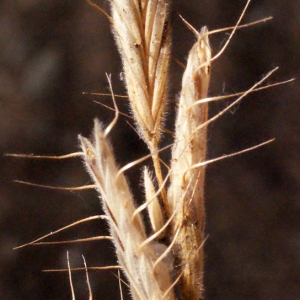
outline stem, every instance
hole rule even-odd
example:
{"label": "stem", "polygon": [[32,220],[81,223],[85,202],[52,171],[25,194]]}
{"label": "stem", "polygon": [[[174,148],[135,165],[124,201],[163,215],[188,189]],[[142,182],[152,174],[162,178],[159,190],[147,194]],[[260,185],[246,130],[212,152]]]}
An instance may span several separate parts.
{"label": "stem", "polygon": [[161,167],[159,154],[158,149],[158,143],[157,139],[153,139],[151,143],[151,149],[153,164],[156,177],[159,190],[160,188],[161,190],[161,196],[164,208],[165,208],[166,216],[164,217],[168,218],[169,214],[166,189],[163,186],[163,179]]}

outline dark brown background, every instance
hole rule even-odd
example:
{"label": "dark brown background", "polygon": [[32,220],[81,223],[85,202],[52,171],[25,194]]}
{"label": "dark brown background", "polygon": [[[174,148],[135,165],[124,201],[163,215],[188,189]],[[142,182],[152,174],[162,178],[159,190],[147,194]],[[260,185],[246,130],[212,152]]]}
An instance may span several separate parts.
{"label": "dark brown background", "polygon": [[[16,179],[56,186],[74,186],[90,183],[79,159],[56,161],[18,159],[3,157],[3,153],[64,154],[78,150],[77,134],[90,135],[95,117],[99,118],[107,125],[114,115],[92,101],[97,99],[111,106],[111,98],[82,95],[83,91],[108,92],[105,72],[112,74],[113,85],[116,93],[124,93],[120,79],[120,60],[115,48],[107,20],[81,0],[22,0],[18,1],[2,0],[0,6],[0,143],[1,151],[0,206],[0,299],[71,299],[67,274],[40,273],[42,269],[66,267],[66,250],[70,251],[72,266],[82,266],[81,254],[85,255],[89,267],[114,264],[113,246],[107,242],[94,242],[77,245],[30,247],[14,251],[12,248],[82,218],[101,213],[100,205],[95,192],[67,192],[41,189],[12,183]],[[299,80],[295,82],[251,95],[233,110],[214,123],[209,130],[209,158],[240,150],[274,137],[276,142],[253,152],[208,166],[206,195],[207,217],[206,270],[206,299],[236,299],[251,300],[300,299],[300,123]],[[275,18],[267,23],[239,31],[222,57],[215,62],[212,68],[210,96],[237,92],[248,88],[276,65],[281,68],[268,82],[274,82],[299,76],[299,58],[300,8],[298,0],[253,0],[244,21],[248,22],[271,15]],[[173,30],[173,56],[183,62],[194,40],[193,36],[179,19],[178,12],[197,28],[206,25],[211,29],[234,25],[246,1],[212,0],[177,1],[172,6]],[[120,166],[146,153],[146,148],[122,117],[111,136]],[[95,299],[119,299],[118,281],[110,271],[89,272]],[[103,222],[95,221],[60,235],[55,239],[84,237],[103,234],[106,230]],[[171,69],[170,98],[174,99],[178,93],[182,70],[173,60]],[[77,299],[88,299],[84,274],[73,274]],[[210,38],[214,54],[220,49],[229,35],[222,33]],[[137,195],[141,187],[137,169],[127,173]],[[212,115],[228,105],[229,101],[212,103],[210,110]],[[119,100],[121,110],[126,111],[126,100]],[[108,1],[99,1],[102,7],[108,10]],[[172,118],[172,102],[169,109]]]}

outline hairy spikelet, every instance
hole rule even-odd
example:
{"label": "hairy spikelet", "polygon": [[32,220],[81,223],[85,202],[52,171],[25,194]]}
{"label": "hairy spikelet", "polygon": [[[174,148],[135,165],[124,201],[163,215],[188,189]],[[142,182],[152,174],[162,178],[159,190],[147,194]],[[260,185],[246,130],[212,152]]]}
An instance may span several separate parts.
{"label": "hairy spikelet", "polygon": [[[133,216],[135,208],[132,196],[125,178],[123,174],[118,175],[118,171],[111,148],[97,119],[95,123],[93,144],[87,139],[80,137],[81,146],[85,156],[85,164],[102,198],[102,203],[105,211],[109,219],[109,225],[116,249],[118,259],[129,281],[132,294],[135,299],[146,300],[151,299],[155,300],[160,299],[174,299],[173,291],[167,292],[171,285],[171,278],[169,272],[169,268],[166,268],[164,262],[154,265],[159,255],[157,252],[159,245],[149,241],[147,244],[147,239],[142,221],[139,215]],[[142,247],[140,246],[146,242],[146,246]]]}
{"label": "hairy spikelet", "polygon": [[165,0],[138,1],[126,0],[118,0],[110,1],[113,21],[113,29],[123,62],[126,85],[130,102],[141,136],[151,149],[155,148],[160,135],[162,118],[166,100],[166,91],[167,73],[169,61],[170,35],[170,31],[167,21],[167,16],[169,1]]}
{"label": "hairy spikelet", "polygon": [[[158,153],[162,122],[165,108],[167,76],[170,52],[170,26],[167,20],[167,15],[170,0],[110,0],[111,6],[113,30],[116,41],[122,58],[126,85],[130,103],[136,123],[136,127],[139,133],[151,151],[156,177],[159,187],[161,187],[163,180],[159,156]],[[161,193],[162,199],[166,206],[166,193],[163,187]]]}
{"label": "hairy spikelet", "polygon": [[207,103],[192,105],[198,100],[207,97],[207,93],[210,74],[210,65],[211,53],[207,34],[207,30],[204,26],[199,35],[198,40],[192,48],[189,54],[188,59],[187,66],[183,76],[182,84],[182,88],[179,101],[175,133],[175,143],[172,151],[171,174],[171,184],[168,191],[168,196],[169,206],[171,213],[175,212],[173,224],[173,236],[179,231],[175,243],[175,255],[177,262],[181,267],[182,277],[181,282],[184,299],[196,300],[200,298],[202,286],[203,258],[202,246],[204,238],[204,183],[205,167],[193,168],[194,165],[205,160],[206,148],[206,127],[199,130],[197,128],[206,122],[208,117],[208,108]]}

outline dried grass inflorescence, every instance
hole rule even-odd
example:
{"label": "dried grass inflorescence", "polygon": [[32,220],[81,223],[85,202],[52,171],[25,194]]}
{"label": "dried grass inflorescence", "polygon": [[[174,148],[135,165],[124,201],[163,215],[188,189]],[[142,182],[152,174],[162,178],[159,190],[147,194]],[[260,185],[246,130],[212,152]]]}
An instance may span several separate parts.
{"label": "dried grass inflorescence", "polygon": [[[113,154],[103,130],[97,120],[95,124],[93,144],[84,138],[80,138],[87,168],[101,195],[103,206],[107,215],[119,262],[127,276],[134,299],[174,299],[178,297],[192,300],[201,298],[202,290],[204,223],[205,218],[203,196],[205,167],[192,168],[195,164],[205,161],[206,149],[206,127],[198,128],[208,120],[208,104],[193,105],[196,101],[207,97],[210,69],[211,54],[206,26],[197,35],[197,41],[190,51],[185,72],[184,72],[175,128],[175,138],[170,166],[169,179],[162,176],[159,154],[159,141],[163,125],[163,117],[167,95],[166,86],[168,79],[168,69],[170,54],[170,26],[168,20],[169,1],[123,1],[113,0],[111,6],[113,31],[122,59],[129,100],[138,132],[149,148],[153,162],[153,166],[158,189],[156,190],[148,169],[144,168],[144,181],[146,200],[143,206],[136,208],[123,172],[116,167]],[[147,207],[153,234],[148,238],[139,212]],[[166,181],[170,185],[167,192]]]}
{"label": "dried grass inflorescence", "polygon": [[[111,236],[96,238],[113,240],[119,264],[128,280],[132,296],[136,300],[181,299],[198,300],[203,297],[203,247],[205,240],[204,230],[205,222],[204,191],[205,166],[210,163],[254,149],[271,141],[269,141],[236,153],[206,161],[207,126],[235,105],[251,92],[291,81],[291,80],[258,88],[277,68],[271,71],[245,92],[217,97],[207,97],[210,75],[211,62],[221,55],[237,29],[250,1],[248,1],[236,25],[232,29],[230,36],[221,50],[216,56],[212,57],[208,37],[210,33],[205,26],[198,32],[184,20],[187,25],[196,35],[196,41],[189,52],[186,67],[183,76],[181,90],[177,105],[174,139],[171,152],[171,159],[166,177],[162,175],[159,143],[161,134],[164,129],[163,121],[167,97],[168,69],[170,57],[171,30],[168,15],[170,0],[110,0],[111,8],[111,17],[104,12],[111,22],[114,34],[122,60],[128,97],[138,133],[148,146],[153,163],[153,172],[147,167],[143,167],[143,179],[145,194],[144,204],[137,207],[124,173],[127,169],[144,161],[147,157],[142,158],[121,168],[117,167],[112,148],[107,137],[118,118],[118,112],[113,93],[112,95],[116,110],[116,117],[106,129],[96,119],[92,141],[79,136],[82,152],[56,157],[24,155],[12,155],[20,157],[64,159],[70,157],[82,156],[87,169],[95,185],[75,188],[59,188],[71,190],[94,188],[99,192],[105,216],[95,216],[78,221],[23,246],[41,244],[39,240],[78,224],[97,218],[108,220]],[[208,102],[233,97],[239,97],[216,115],[208,119]],[[149,236],[146,232],[147,225],[141,214],[143,210],[147,210],[152,231]],[[244,27],[268,20],[266,19],[239,26]],[[86,1],[103,12],[104,11],[89,0]],[[27,184],[50,188],[45,186],[23,182]],[[72,242],[85,241],[89,239],[80,239]],[[70,264],[68,267],[71,281]],[[108,77],[111,90],[111,83]]]}
{"label": "dried grass inflorescence", "polygon": [[[175,245],[174,250],[175,256],[179,261],[182,271],[182,288],[185,299],[199,299],[201,295],[202,283],[203,261],[204,221],[205,221],[204,202],[204,184],[205,166],[197,168],[192,168],[195,164],[205,161],[206,149],[206,127],[199,130],[198,127],[206,123],[208,116],[208,105],[206,102],[199,105],[193,105],[197,100],[206,98],[207,94],[210,75],[210,65],[211,53],[207,34],[207,30],[204,26],[199,35],[198,40],[192,48],[189,54],[186,69],[183,76],[182,84],[182,88],[180,96],[175,131],[175,142],[172,150],[172,154],[170,186],[168,192],[168,200],[171,213],[175,213],[173,224],[172,238],[175,238]],[[177,237],[174,236],[177,231],[179,232]]]}
{"label": "dried grass inflorescence", "polygon": [[[140,247],[147,239],[144,226],[139,215],[133,216],[135,208],[131,193],[125,178],[123,174],[118,175],[118,171],[111,148],[98,121],[95,122],[94,136],[95,138],[93,146],[86,138],[80,138],[87,168],[101,195],[104,209],[109,219],[110,230],[115,244],[118,259],[130,283],[131,291],[135,299],[163,299],[165,293],[171,285],[171,277],[169,273],[169,269],[164,267],[164,263],[159,264],[154,271],[153,266],[158,257],[156,248],[154,243],[150,243],[141,249]],[[165,299],[174,299],[171,291]]]}

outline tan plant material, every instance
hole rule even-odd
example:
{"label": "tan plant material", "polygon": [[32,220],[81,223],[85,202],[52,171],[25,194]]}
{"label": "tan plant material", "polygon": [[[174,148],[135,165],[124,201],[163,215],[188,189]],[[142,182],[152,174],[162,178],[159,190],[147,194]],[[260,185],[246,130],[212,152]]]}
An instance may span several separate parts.
{"label": "tan plant material", "polygon": [[[199,33],[183,20],[195,34],[197,39],[189,53],[186,68],[183,75],[182,87],[178,103],[175,127],[175,136],[168,176],[163,178],[161,168],[159,142],[163,124],[163,118],[167,95],[166,89],[170,51],[170,27],[167,17],[169,1],[163,0],[142,1],[122,0],[111,0],[111,21],[115,37],[122,59],[128,96],[138,132],[149,148],[158,189],[156,190],[148,168],[144,168],[145,203],[137,208],[123,172],[143,161],[143,158],[120,169],[116,165],[113,152],[107,138],[119,115],[113,95],[116,112],[116,116],[113,122],[104,130],[97,119],[95,123],[93,141],[80,137],[80,141],[86,166],[101,197],[104,210],[108,218],[108,222],[119,262],[128,280],[133,298],[142,300],[153,299],[180,299],[199,300],[203,294],[203,255],[205,215],[204,202],[204,188],[205,166],[211,161],[206,161],[206,145],[207,125],[227,111],[229,107],[208,121],[208,92],[211,62],[221,54],[219,53],[212,59],[208,37],[209,33],[205,26]],[[153,234],[147,236],[141,213],[146,208]],[[232,28],[232,32],[221,52],[225,49],[239,24],[250,0],[249,0],[236,26]],[[260,82],[256,84],[233,103],[238,102],[246,95],[256,88],[268,75]]]}
{"label": "tan plant material", "polygon": [[[167,299],[180,298],[192,300],[201,299],[203,292],[203,253],[205,216],[204,199],[204,181],[206,161],[207,125],[227,111],[229,107],[208,121],[208,92],[211,62],[223,52],[237,29],[250,1],[248,1],[236,25],[220,53],[212,58],[208,37],[209,33],[205,26],[200,33],[183,20],[196,35],[197,39],[189,53],[177,109],[174,144],[167,178],[162,177],[159,155],[159,139],[163,126],[162,122],[166,100],[166,87],[169,61],[170,31],[167,16],[169,1],[161,0],[146,1],[111,0],[112,24],[114,34],[122,59],[128,96],[138,132],[149,148],[158,185],[156,190],[147,168],[144,169],[145,204],[136,208],[123,174],[125,170],[142,161],[142,159],[118,170],[115,164],[113,156],[104,133],[96,120],[93,144],[81,137],[81,142],[87,167],[101,195],[104,208],[107,214],[119,261],[128,279],[134,299]],[[153,235],[147,237],[140,214],[147,207]],[[266,78],[240,96],[234,103],[238,102]],[[170,184],[166,190],[166,181]]]}
{"label": "tan plant material", "polygon": [[126,85],[130,102],[138,127],[140,133],[150,148],[159,139],[161,128],[162,117],[166,100],[166,86],[170,47],[170,30],[167,23],[168,1],[130,1],[111,1],[111,7],[114,33],[122,58],[125,75]]}
{"label": "tan plant material", "polygon": [[[139,134],[144,140],[151,151],[155,169],[156,177],[160,187],[163,182],[158,154],[158,148],[165,105],[167,97],[166,89],[170,50],[170,26],[167,17],[169,6],[169,0],[140,0],[136,1],[128,0],[111,0],[112,23],[113,31],[121,55],[125,76],[125,81],[131,107],[136,123]],[[161,192],[164,203],[166,201],[166,194],[163,188]]]}
{"label": "tan plant material", "polygon": [[175,255],[179,260],[182,271],[182,292],[186,299],[200,299],[202,287],[203,259],[204,223],[205,219],[204,204],[204,184],[205,166],[197,168],[190,168],[197,163],[205,161],[206,149],[206,131],[207,127],[197,130],[200,125],[206,123],[208,116],[208,106],[207,102],[199,105],[193,105],[197,100],[206,98],[207,94],[210,75],[210,66],[211,52],[208,39],[206,27],[203,27],[199,35],[198,40],[192,48],[189,54],[186,69],[183,76],[182,85],[178,108],[175,131],[175,142],[172,150],[172,154],[170,186],[168,192],[169,207],[171,212],[175,211],[172,235],[179,230],[174,249]]}
{"label": "tan plant material", "polygon": [[104,210],[109,219],[110,231],[113,238],[118,259],[130,283],[131,292],[135,299],[174,299],[173,291],[167,291],[171,284],[171,278],[168,267],[166,269],[163,261],[154,270],[153,266],[158,257],[156,248],[154,243],[148,243],[146,247],[140,247],[147,239],[144,226],[141,218],[138,214],[133,218],[135,207],[131,193],[123,173],[118,175],[118,169],[116,165],[112,151],[109,145],[99,122],[95,120],[94,137],[94,144],[90,143],[87,139],[80,137],[83,152],[85,156],[85,161],[87,168],[101,195]]}
{"label": "tan plant material", "polygon": [[[156,192],[147,167],[144,171],[145,203],[137,210],[123,174],[127,167],[118,170],[104,132],[96,120],[93,143],[81,138],[81,142],[87,167],[101,195],[104,208],[107,214],[119,261],[128,279],[135,299],[161,299],[179,297],[194,300],[201,298],[203,289],[203,253],[205,212],[204,207],[204,186],[205,164],[194,166],[205,162],[206,148],[206,134],[208,119],[208,102],[193,105],[207,96],[210,75],[211,55],[207,28],[203,27],[200,33],[196,32],[197,41],[190,51],[182,82],[182,88],[179,100],[175,128],[175,141],[172,151],[168,195],[165,191],[166,178],[162,178],[158,147],[166,98],[166,89],[170,42],[170,29],[167,21],[168,1],[118,1],[111,1],[112,23],[114,33],[123,63],[126,84],[129,100],[135,119],[138,132],[148,146],[153,160],[158,189]],[[147,207],[153,233],[148,239],[139,213]],[[171,252],[173,261],[169,268]]]}
{"label": "tan plant material", "polygon": [[[80,138],[85,158],[85,163],[102,198],[104,208],[110,220],[111,233],[115,242],[117,255],[129,281],[134,299],[158,299],[174,297],[172,279],[180,282],[179,294],[186,299],[200,299],[202,292],[204,224],[205,219],[203,193],[205,166],[191,168],[197,163],[205,161],[206,147],[206,127],[200,130],[196,129],[208,119],[208,103],[193,105],[197,100],[206,98],[209,84],[211,54],[206,26],[197,35],[197,40],[189,54],[186,69],[183,76],[182,89],[179,101],[175,132],[175,138],[170,169],[170,184],[167,195],[164,191],[165,185],[161,173],[158,148],[166,99],[166,89],[170,42],[170,29],[167,21],[168,1],[111,1],[113,30],[122,59],[128,96],[139,133],[149,147],[153,159],[155,173],[160,193],[156,192],[148,170],[144,168],[144,180],[146,204],[148,211],[153,234],[148,240],[139,213],[134,213],[135,209],[132,197],[123,174],[119,174],[105,136],[97,121],[95,124],[93,145],[87,139]],[[179,267],[170,273],[171,269],[165,266],[164,259],[172,249],[174,261]],[[163,245],[158,241],[165,236],[166,232],[170,233]],[[157,253],[162,250],[161,258]],[[154,249],[160,249],[156,254]]]}
{"label": "tan plant material", "polygon": [[[221,51],[212,58],[208,35],[222,30],[210,32],[204,26],[199,33],[183,19],[185,24],[196,34],[196,41],[189,52],[178,103],[175,125],[174,142],[172,146],[170,163],[167,176],[163,177],[161,169],[160,152],[159,144],[161,133],[164,129],[163,121],[167,95],[168,70],[170,55],[170,24],[168,20],[169,0],[110,0],[111,8],[111,16],[88,0],[92,6],[105,13],[111,23],[122,60],[128,96],[137,131],[149,148],[149,155],[120,168],[116,164],[112,148],[107,137],[117,121],[119,115],[109,76],[108,79],[116,112],[114,120],[105,129],[98,120],[95,121],[92,141],[79,136],[82,151],[60,157],[17,155],[12,156],[23,157],[60,159],[81,156],[94,184],[88,186],[72,188],[60,187],[59,189],[77,190],[95,188],[99,193],[105,216],[94,216],[71,224],[22,246],[44,244],[41,240],[51,235],[92,219],[105,219],[108,223],[111,236],[57,242],[55,243],[83,242],[89,240],[105,239],[112,240],[115,245],[119,266],[90,267],[71,269],[68,257],[68,270],[47,270],[50,271],[68,271],[69,275],[73,299],[75,299],[70,270],[106,269],[122,269],[128,280],[132,296],[136,300],[184,299],[191,300],[200,300],[203,296],[203,270],[204,262],[203,247],[205,240],[205,223],[204,188],[205,168],[207,164],[252,150],[271,141],[269,141],[239,152],[206,161],[207,126],[226,112],[250,93],[267,87],[259,87],[277,68],[273,70],[245,92],[217,97],[208,97],[211,62],[219,57],[226,47],[237,29],[268,20],[269,18],[238,26],[251,0],[248,1],[236,25],[225,30],[233,30]],[[153,172],[147,167],[143,167],[144,203],[137,207],[124,174],[126,170],[142,162],[150,156],[153,161]],[[216,115],[208,119],[208,105],[210,101],[220,100],[235,96],[239,97]],[[145,220],[140,213],[147,209],[151,234],[147,236]],[[19,182],[46,188],[54,188],[47,185],[39,185],[19,181]],[[92,293],[89,285],[89,296],[92,300]]]}
{"label": "tan plant material", "polygon": [[148,168],[145,167],[144,172],[144,179],[145,195],[148,212],[151,225],[153,232],[154,233],[155,233],[162,229],[164,225],[164,218],[161,206],[156,192],[152,181],[150,176]]}

